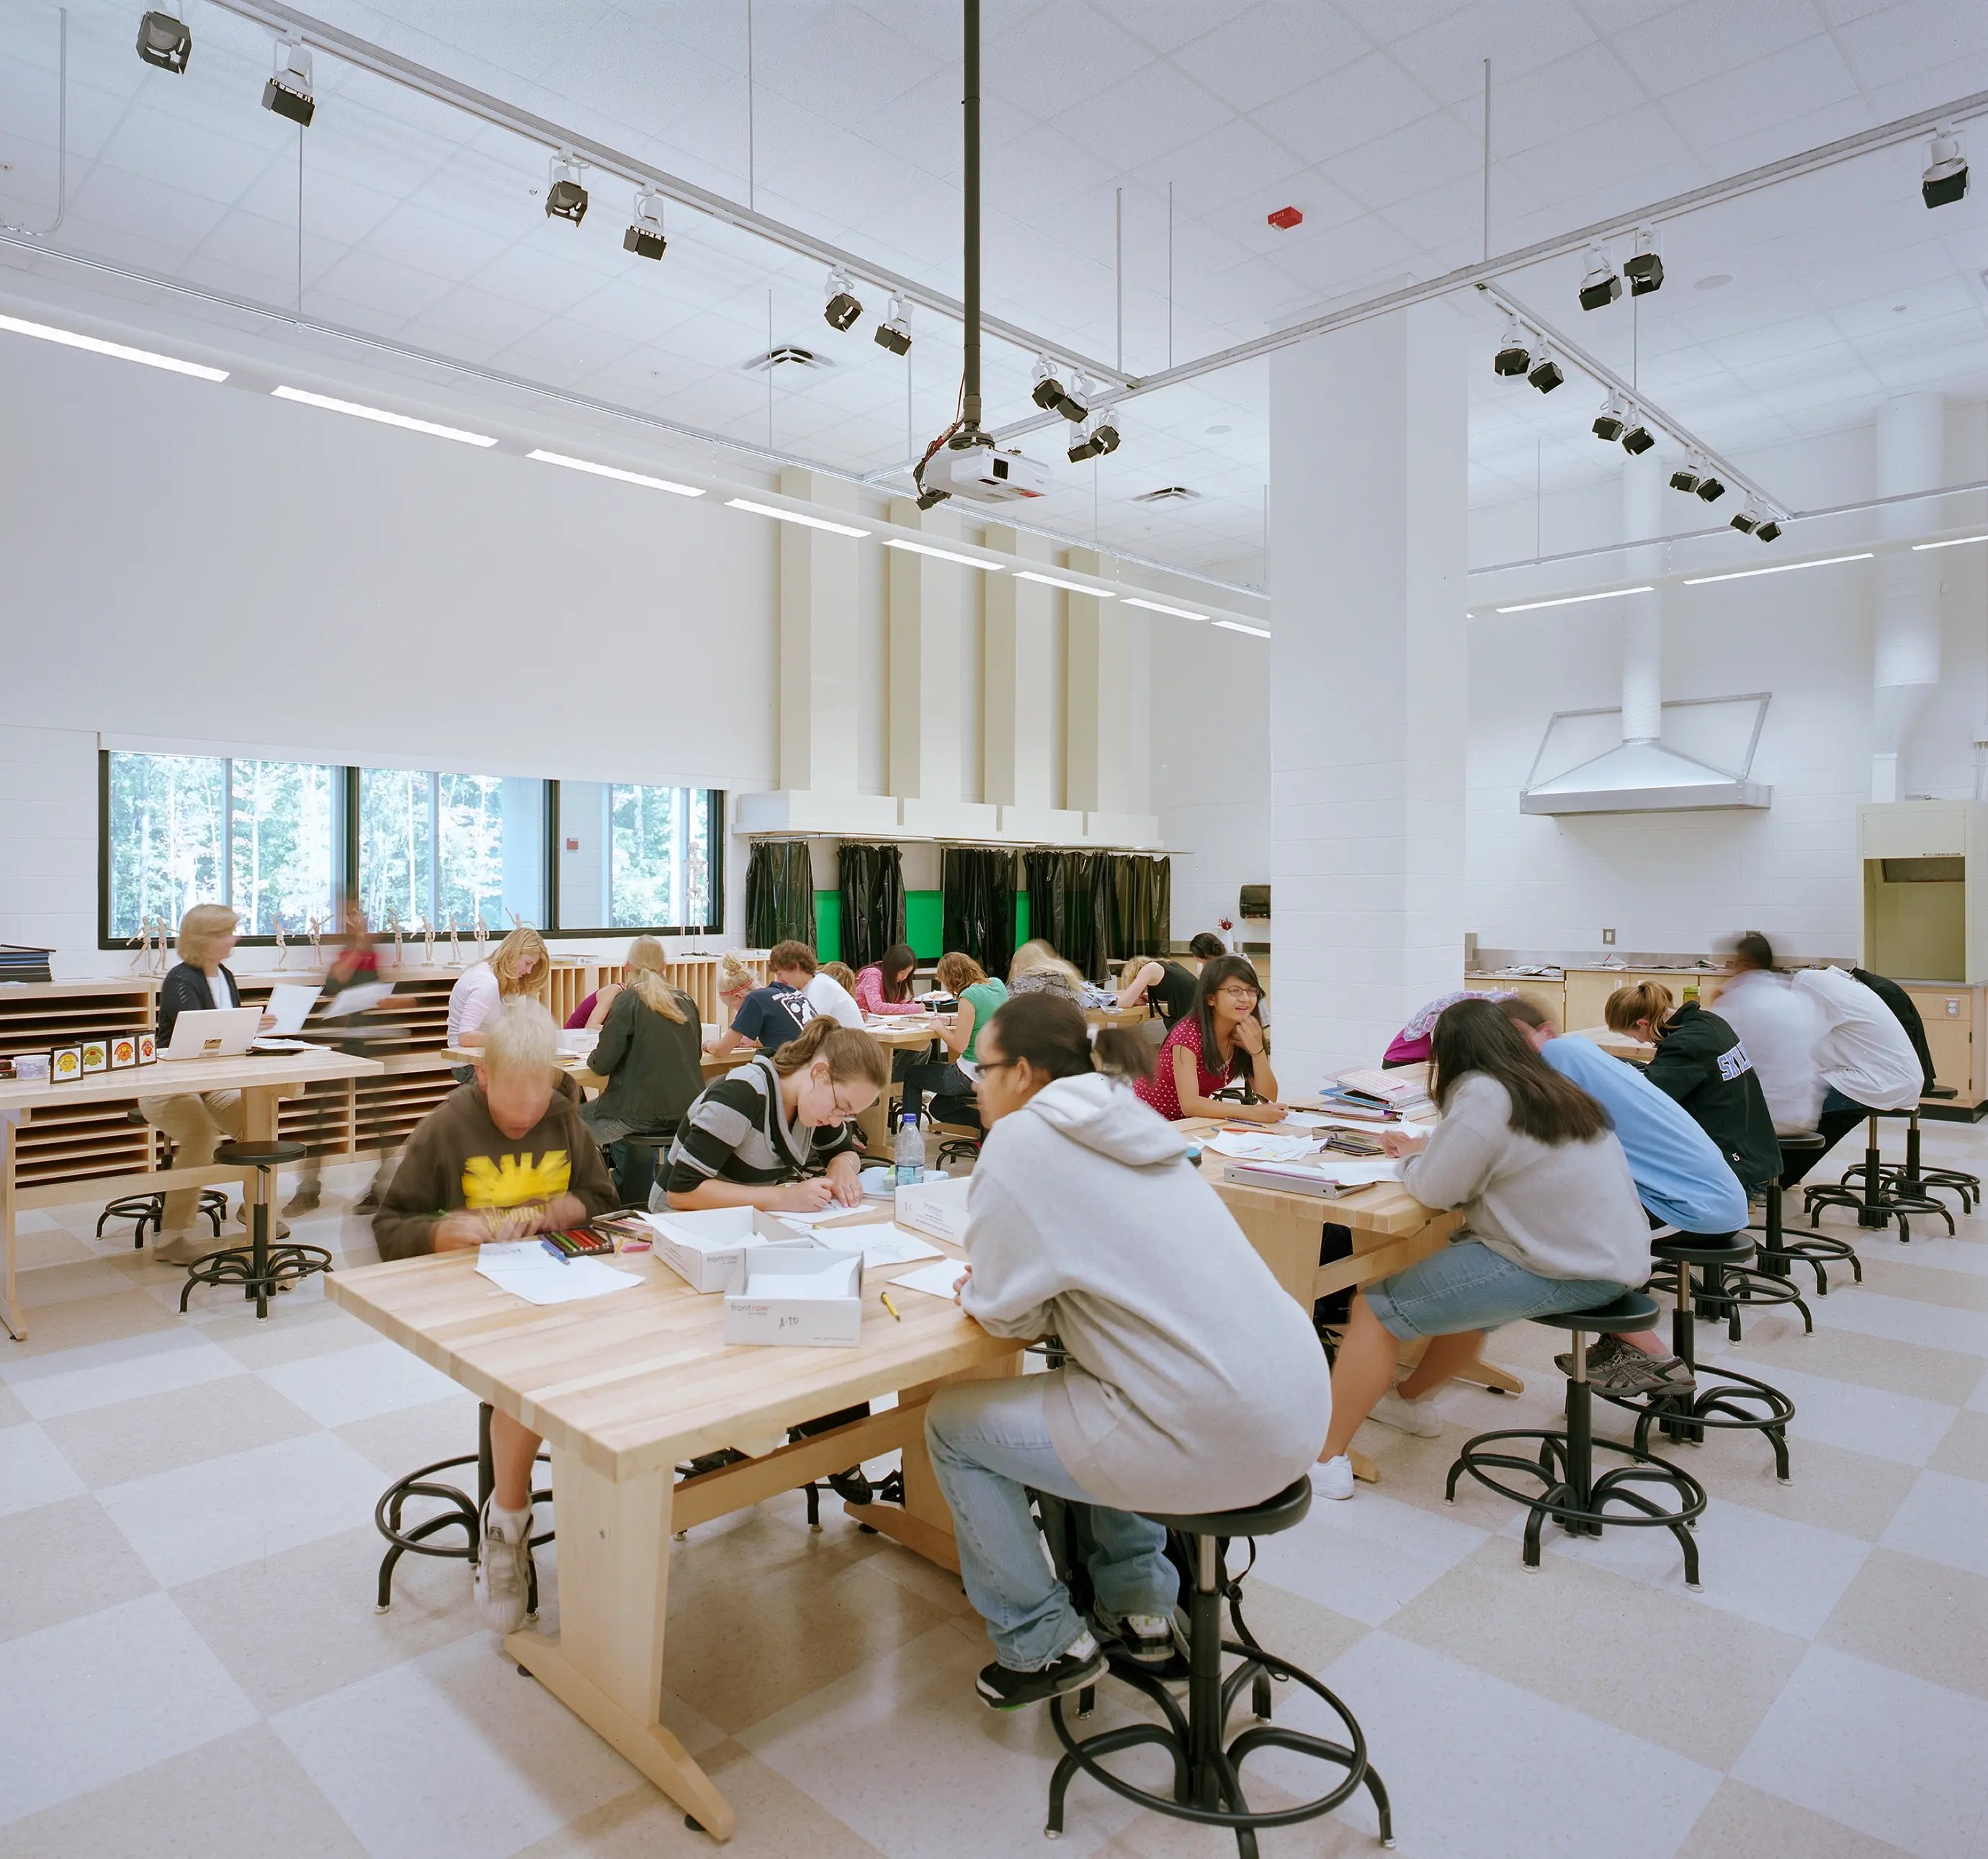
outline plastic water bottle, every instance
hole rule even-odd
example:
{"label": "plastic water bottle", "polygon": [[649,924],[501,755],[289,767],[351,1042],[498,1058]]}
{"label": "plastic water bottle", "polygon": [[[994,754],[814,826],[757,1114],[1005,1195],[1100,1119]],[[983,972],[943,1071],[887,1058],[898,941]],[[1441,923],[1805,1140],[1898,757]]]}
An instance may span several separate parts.
{"label": "plastic water bottle", "polygon": [[894,1151],[894,1186],[917,1185],[923,1181],[925,1154],[922,1134],[915,1118],[908,1114],[902,1117]]}

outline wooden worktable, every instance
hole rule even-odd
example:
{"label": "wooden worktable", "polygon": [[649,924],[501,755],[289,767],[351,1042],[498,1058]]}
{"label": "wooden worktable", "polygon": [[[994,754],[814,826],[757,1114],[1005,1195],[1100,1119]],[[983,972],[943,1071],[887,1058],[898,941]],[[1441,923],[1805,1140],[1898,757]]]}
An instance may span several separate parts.
{"label": "wooden worktable", "polygon": [[[25,1338],[25,1318],[15,1296],[16,1127],[31,1121],[36,1110],[157,1097],[238,1090],[243,1097],[243,1140],[266,1141],[276,1136],[278,1100],[314,1083],[378,1075],[384,1069],[377,1060],[313,1047],[303,1051],[245,1055],[239,1058],[172,1061],[104,1071],[60,1083],[0,1080],[0,1226],[4,1229],[4,1273],[0,1275],[0,1319],[15,1340]],[[114,1192],[144,1192],[245,1177],[249,1171],[218,1164],[204,1167],[127,1172],[103,1177],[103,1185]]]}
{"label": "wooden worktable", "polygon": [[[505,1651],[718,1839],[732,1837],[732,1810],[660,1719],[671,1535],[877,1454],[902,1449],[904,1506],[871,1505],[860,1520],[955,1569],[951,1519],[922,1445],[925,1404],[945,1380],[1013,1372],[1022,1345],[989,1336],[951,1302],[911,1291],[898,1294],[894,1321],[877,1295],[884,1281],[911,1266],[867,1272],[861,1343],[855,1348],[727,1347],[722,1339],[722,1299],[694,1293],[666,1266],[640,1254],[614,1261],[642,1276],[640,1286],[597,1299],[544,1308],[525,1303],[477,1275],[473,1250],[343,1270],[326,1283],[334,1300],[481,1398],[544,1436],[553,1451],[560,1577],[560,1634],[522,1631],[506,1638]],[[892,1409],[769,1452],[789,1426],[893,1393]],[[681,1461],[732,1444],[762,1455],[679,1482],[673,1469]]]}

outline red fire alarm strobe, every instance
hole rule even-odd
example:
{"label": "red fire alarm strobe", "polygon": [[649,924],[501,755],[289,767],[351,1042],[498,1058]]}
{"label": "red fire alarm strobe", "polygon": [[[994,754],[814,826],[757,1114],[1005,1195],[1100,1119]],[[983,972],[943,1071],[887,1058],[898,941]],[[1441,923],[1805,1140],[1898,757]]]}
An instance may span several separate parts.
{"label": "red fire alarm strobe", "polygon": [[1293,206],[1286,206],[1270,213],[1267,216],[1268,225],[1279,230],[1288,230],[1301,224],[1303,217],[1300,210]]}

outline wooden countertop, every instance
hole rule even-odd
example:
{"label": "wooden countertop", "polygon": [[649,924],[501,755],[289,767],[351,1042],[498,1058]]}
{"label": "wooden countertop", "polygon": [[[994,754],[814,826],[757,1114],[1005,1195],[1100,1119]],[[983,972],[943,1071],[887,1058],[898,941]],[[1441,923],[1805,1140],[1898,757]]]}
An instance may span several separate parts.
{"label": "wooden countertop", "polygon": [[73,1080],[46,1083],[0,1080],[0,1111],[184,1093],[233,1090],[382,1075],[385,1069],[379,1061],[316,1047],[301,1052],[281,1052],[226,1059],[167,1061],[92,1073]]}

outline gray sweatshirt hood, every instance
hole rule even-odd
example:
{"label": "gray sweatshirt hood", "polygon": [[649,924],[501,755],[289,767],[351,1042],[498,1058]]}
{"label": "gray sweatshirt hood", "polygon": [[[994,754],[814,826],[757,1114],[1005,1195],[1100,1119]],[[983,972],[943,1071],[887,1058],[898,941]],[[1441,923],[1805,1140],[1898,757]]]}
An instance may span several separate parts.
{"label": "gray sweatshirt hood", "polygon": [[1093,1073],[1055,1080],[1024,1106],[1023,1114],[1036,1115],[1063,1136],[1112,1160],[1133,1167],[1172,1164],[1183,1156],[1189,1145],[1177,1130],[1137,1097],[1129,1087],[1103,1075]]}

